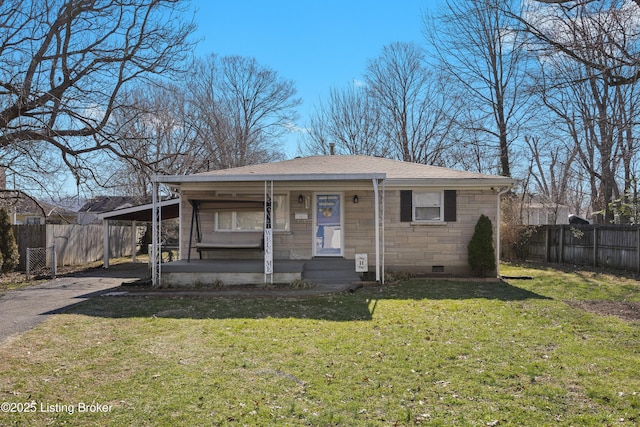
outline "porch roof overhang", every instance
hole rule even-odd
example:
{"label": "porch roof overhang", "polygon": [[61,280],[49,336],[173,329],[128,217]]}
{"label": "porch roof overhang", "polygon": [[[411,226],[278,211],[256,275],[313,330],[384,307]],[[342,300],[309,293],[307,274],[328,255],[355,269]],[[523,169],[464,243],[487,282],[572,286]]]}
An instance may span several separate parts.
{"label": "porch roof overhang", "polygon": [[400,187],[426,187],[449,188],[492,188],[496,189],[515,186],[517,180],[505,177],[469,178],[388,178],[386,173],[354,173],[306,174],[267,175],[256,175],[252,174],[240,175],[200,175],[178,176],[153,176],[154,181],[176,187],[212,184],[252,182],[256,183],[268,181],[279,182],[302,182],[361,181],[384,180],[387,188]]}
{"label": "porch roof overhang", "polygon": [[[98,218],[102,220],[114,220],[148,222],[152,222],[153,212],[153,204],[146,204],[122,209],[119,209],[103,213],[98,215]],[[162,201],[158,204],[161,210],[161,215],[162,219],[171,219],[179,217],[180,207],[180,198]]]}
{"label": "porch roof overhang", "polygon": [[154,182],[179,186],[185,184],[197,184],[234,182],[295,181],[361,181],[365,180],[369,181],[373,179],[382,180],[386,178],[386,173],[314,173],[310,174],[301,173],[297,174],[227,174],[209,175],[205,174],[185,175],[175,175],[171,176],[157,175],[152,178]]}

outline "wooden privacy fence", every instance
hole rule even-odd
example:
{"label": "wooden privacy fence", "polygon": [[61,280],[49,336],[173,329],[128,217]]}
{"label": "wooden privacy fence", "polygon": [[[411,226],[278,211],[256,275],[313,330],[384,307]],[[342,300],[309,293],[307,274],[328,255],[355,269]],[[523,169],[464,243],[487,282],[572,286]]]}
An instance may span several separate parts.
{"label": "wooden privacy fence", "polygon": [[634,225],[548,225],[539,227],[529,240],[528,251],[528,258],[539,261],[593,266],[632,271],[640,274],[640,226]]}
{"label": "wooden privacy fence", "polygon": [[[13,230],[18,246],[20,257],[19,270],[25,270],[26,248],[45,247],[55,246],[57,264],[59,267],[67,265],[79,265],[102,260],[104,252],[104,229],[102,225],[81,225],[77,224],[63,225],[14,225]],[[117,226],[109,226],[109,252],[111,257],[123,257],[132,255],[134,236],[137,241],[145,227]]]}
{"label": "wooden privacy fence", "polygon": [[13,225],[12,228],[18,248],[19,254],[19,263],[17,269],[21,271],[26,270],[26,258],[27,248],[44,247],[46,246],[46,225]]}

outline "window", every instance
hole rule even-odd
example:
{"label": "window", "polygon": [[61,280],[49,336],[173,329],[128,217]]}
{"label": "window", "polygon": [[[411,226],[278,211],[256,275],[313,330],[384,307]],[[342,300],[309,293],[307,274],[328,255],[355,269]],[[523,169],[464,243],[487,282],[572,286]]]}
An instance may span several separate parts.
{"label": "window", "polygon": [[431,223],[438,222],[442,223],[447,222],[456,222],[457,213],[457,190],[431,191],[400,190],[400,222],[406,222]]}
{"label": "window", "polygon": [[[264,211],[222,211],[216,213],[216,231],[262,231],[264,222]],[[274,230],[289,230],[289,198],[287,194],[277,194],[273,196],[272,207],[272,215],[274,219],[272,226]],[[256,194],[251,197],[261,197]]]}
{"label": "window", "polygon": [[32,216],[27,216],[25,219],[25,224],[30,225],[40,225],[45,223],[43,222],[42,221],[42,217]]}
{"label": "window", "polygon": [[442,192],[420,192],[414,191],[412,195],[413,217],[413,221],[442,221],[442,216],[441,210],[442,206]]}

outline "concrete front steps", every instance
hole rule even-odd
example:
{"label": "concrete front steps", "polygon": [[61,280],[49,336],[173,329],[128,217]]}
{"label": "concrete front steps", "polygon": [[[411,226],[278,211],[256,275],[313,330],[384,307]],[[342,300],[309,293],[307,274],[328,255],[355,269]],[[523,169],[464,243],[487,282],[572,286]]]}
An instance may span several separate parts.
{"label": "concrete front steps", "polygon": [[312,283],[321,284],[348,284],[361,281],[360,274],[355,272],[355,261],[342,258],[315,258],[304,263],[302,274],[302,279]]}

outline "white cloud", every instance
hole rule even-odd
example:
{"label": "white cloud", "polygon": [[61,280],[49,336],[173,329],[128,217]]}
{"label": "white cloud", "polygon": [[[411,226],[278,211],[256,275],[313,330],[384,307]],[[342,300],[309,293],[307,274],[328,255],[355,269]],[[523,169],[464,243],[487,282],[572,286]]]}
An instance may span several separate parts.
{"label": "white cloud", "polygon": [[307,128],[298,126],[294,123],[289,122],[284,125],[286,129],[290,132],[295,133],[308,133],[309,129]]}
{"label": "white cloud", "polygon": [[353,86],[358,88],[362,87],[366,87],[367,85],[365,81],[357,79],[353,79]]}

